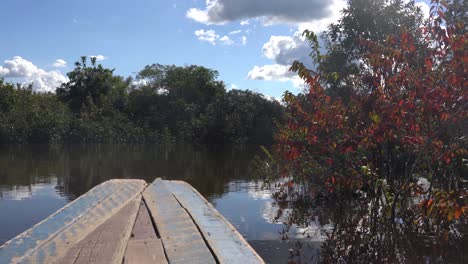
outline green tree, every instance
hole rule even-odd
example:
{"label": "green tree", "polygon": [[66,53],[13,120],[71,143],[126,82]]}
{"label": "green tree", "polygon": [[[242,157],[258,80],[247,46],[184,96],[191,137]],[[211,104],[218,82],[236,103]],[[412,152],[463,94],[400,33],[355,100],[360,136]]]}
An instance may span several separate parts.
{"label": "green tree", "polygon": [[225,84],[221,81],[217,80],[219,73],[215,70],[209,69],[202,66],[192,65],[183,67],[172,65],[151,64],[147,66],[138,74],[137,79],[143,80],[147,81],[156,92],[161,93],[167,93],[169,97],[183,100],[184,103],[195,103],[204,107],[215,98],[217,94],[224,93],[225,89]]}
{"label": "green tree", "polygon": [[[415,48],[421,53],[425,52],[426,48],[420,43],[416,37],[424,21],[422,12],[419,7],[415,6],[414,1],[410,1],[407,3],[401,0],[348,0],[348,6],[342,10],[342,17],[335,23],[330,25],[322,36],[325,42],[326,54],[318,58],[320,61],[319,71],[326,77],[325,81],[328,87],[328,94],[341,97],[346,101],[350,98],[351,94],[357,91],[361,91],[367,89],[367,85],[361,85],[357,76],[367,70],[365,69],[363,61],[364,57],[369,51],[365,46],[361,45],[361,41],[371,41],[375,43],[384,43],[389,35],[399,35],[404,28],[411,37],[415,37]],[[414,66],[418,67],[424,64],[419,61],[414,61]]]}
{"label": "green tree", "polygon": [[112,100],[116,107],[122,110],[125,104],[125,96],[126,96],[129,83],[119,76],[114,75],[114,70],[105,68],[100,64],[96,64],[96,58],[92,57],[90,60],[91,62],[91,66],[87,66],[87,60],[86,56],[81,56],[81,62],[75,62],[75,69],[67,74],[69,82],[63,84],[58,88],[56,90],[57,97],[63,102],[67,103],[72,111],[76,114],[80,115],[82,108],[91,107],[87,102],[91,102],[98,108],[102,107],[107,101]]}
{"label": "green tree", "polygon": [[31,85],[24,86],[7,83],[0,79],[0,143],[13,142],[19,143],[32,142],[59,142],[65,139],[71,120],[71,113],[67,107],[58,100],[54,94],[50,93],[38,93],[33,91]]}
{"label": "green tree", "polygon": [[268,144],[273,142],[273,137],[277,129],[277,123],[281,123],[285,120],[284,109],[277,101],[268,100],[262,95],[251,91],[237,90],[232,90],[227,93],[223,106],[225,113],[225,125],[224,130],[227,137],[233,142],[255,143]]}
{"label": "green tree", "polygon": [[[223,97],[225,93],[224,82],[217,80],[218,72],[201,66],[192,65],[183,67],[171,65],[152,64],[145,67],[137,76],[137,80],[141,81],[146,84],[134,90],[130,94],[130,101],[129,106],[137,122],[147,128],[152,128],[160,130],[166,127],[170,130],[172,134],[182,139],[200,141],[207,135],[207,117],[205,113],[211,104],[216,101],[218,97]],[[212,109],[213,105],[209,108]]]}

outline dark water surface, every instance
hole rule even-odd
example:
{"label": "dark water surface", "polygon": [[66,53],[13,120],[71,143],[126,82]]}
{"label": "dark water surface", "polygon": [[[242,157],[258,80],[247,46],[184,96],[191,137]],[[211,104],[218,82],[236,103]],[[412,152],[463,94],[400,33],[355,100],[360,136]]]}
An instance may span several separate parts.
{"label": "dark water surface", "polygon": [[[261,182],[257,181],[250,172],[249,166],[254,155],[259,153],[259,146],[239,148],[229,147],[196,147],[187,145],[169,146],[147,145],[77,145],[57,146],[28,145],[24,146],[0,146],[0,245],[27,229],[98,184],[112,178],[137,178],[151,182],[155,177],[183,180],[191,184],[215,206],[240,232],[268,263],[286,263],[289,251],[304,235],[306,231],[313,235],[317,233],[293,227],[289,232],[290,240],[283,242],[281,233],[285,226],[279,220],[274,220],[279,207],[286,211],[286,206],[276,204],[271,197],[271,191],[262,187]],[[315,254],[319,245],[320,238],[320,233],[316,239],[308,239],[309,254]]]}

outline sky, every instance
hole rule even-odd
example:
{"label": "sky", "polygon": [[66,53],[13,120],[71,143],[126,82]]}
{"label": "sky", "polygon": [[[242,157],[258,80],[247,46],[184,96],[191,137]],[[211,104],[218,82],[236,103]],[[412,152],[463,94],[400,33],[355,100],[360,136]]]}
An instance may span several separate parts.
{"label": "sky", "polygon": [[[306,29],[319,33],[340,17],[340,11],[347,5],[344,0],[131,0],[0,0],[0,15],[4,25],[0,34],[0,76],[8,81],[25,83],[32,82],[35,91],[55,91],[56,87],[67,80],[66,73],[73,70],[75,62],[82,56],[94,57],[105,67],[114,68],[117,75],[133,76],[147,65],[155,63],[183,66],[194,64],[217,70],[219,74],[219,79],[224,81],[228,89],[247,89],[279,99],[286,89],[294,93],[302,90],[302,82],[295,74],[287,71],[294,60],[307,61],[310,50],[307,42],[300,35]],[[427,3],[420,0],[418,4],[427,13],[429,9]]]}

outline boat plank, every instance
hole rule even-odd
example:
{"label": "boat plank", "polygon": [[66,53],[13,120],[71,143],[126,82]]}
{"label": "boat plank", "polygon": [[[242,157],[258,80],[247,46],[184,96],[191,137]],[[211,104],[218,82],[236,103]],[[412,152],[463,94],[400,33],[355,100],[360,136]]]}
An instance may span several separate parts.
{"label": "boat plank", "polygon": [[62,208],[50,216],[19,235],[3,244],[0,248],[0,263],[10,263],[23,256],[30,250],[36,246],[41,241],[48,240],[63,228],[74,221],[78,217],[85,214],[91,208],[95,206],[101,201],[111,194],[120,187],[121,182],[116,180],[111,180],[98,185],[86,193]]}
{"label": "boat plank", "polygon": [[57,263],[89,264],[98,263],[120,264],[122,262],[127,244],[130,238],[132,229],[140,206],[141,199],[141,195],[139,195],[131,201],[110,218],[107,220],[70,249]]}
{"label": "boat plank", "polygon": [[156,239],[158,238],[152,222],[147,208],[143,200],[142,200],[140,204],[140,205],[137,217],[135,221],[135,224],[132,231],[132,238],[130,239]]}
{"label": "boat plank", "polygon": [[143,193],[143,197],[159,232],[169,263],[216,263],[215,259],[209,249],[197,227],[187,212],[178,202],[167,188],[161,179],[157,179],[150,185],[149,185]]}
{"label": "boat plank", "polygon": [[161,240],[158,238],[149,214],[148,210],[144,201],[142,200],[140,204],[139,211],[132,230],[132,234],[128,242],[124,258],[124,264],[166,264],[168,263],[165,255]]}
{"label": "boat plank", "polygon": [[179,181],[165,181],[166,186],[174,195],[179,202],[189,213],[199,228],[208,244],[215,254],[220,263],[265,263],[262,259],[248,243],[226,219],[197,191],[190,185],[185,182]]}
{"label": "boat plank", "polygon": [[124,264],[168,264],[162,245],[161,240],[156,238],[157,239],[131,239],[128,243],[124,258]]}
{"label": "boat plank", "polygon": [[[26,241],[29,245],[28,249],[23,251],[22,255],[17,255],[10,259],[12,249],[7,247],[0,250],[0,263],[52,263],[63,257],[72,247],[112,216],[141,193],[146,184],[143,180],[110,180],[111,185],[118,184],[117,188],[103,196],[99,192],[103,189],[98,186],[93,189],[82,197],[86,197],[89,195],[100,197],[99,201],[91,203],[82,213],[77,215],[75,211],[71,210],[76,206],[66,206],[70,216],[63,216],[57,219],[54,215],[43,221],[55,221],[54,225],[61,224],[61,226],[51,230],[42,228],[42,225],[37,225],[30,230],[25,232],[27,235],[22,237],[22,241]],[[49,234],[42,236],[46,239],[32,239],[35,244],[31,245],[29,232],[36,235],[32,237],[38,237],[37,233],[45,233]],[[68,221],[63,221],[68,218],[72,218]],[[7,262],[2,260],[7,258]]]}

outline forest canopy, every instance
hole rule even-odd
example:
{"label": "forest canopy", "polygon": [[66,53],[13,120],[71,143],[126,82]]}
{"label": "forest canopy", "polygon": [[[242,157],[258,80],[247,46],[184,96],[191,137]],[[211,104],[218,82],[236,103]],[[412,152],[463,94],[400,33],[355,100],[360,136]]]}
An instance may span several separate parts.
{"label": "forest canopy", "polygon": [[0,143],[55,142],[150,142],[157,143],[178,140],[197,143],[248,143],[267,144],[272,142],[276,127],[275,123],[284,119],[284,111],[279,102],[268,100],[261,94],[243,90],[227,90],[224,83],[218,79],[218,71],[195,65],[181,66],[153,64],[147,66],[137,74],[136,78],[126,78],[116,75],[113,69],[108,69],[97,63],[95,58],[81,57],[72,71],[67,74],[69,81],[56,88],[56,93],[42,93],[34,92],[31,85],[11,84],[0,78]]}

